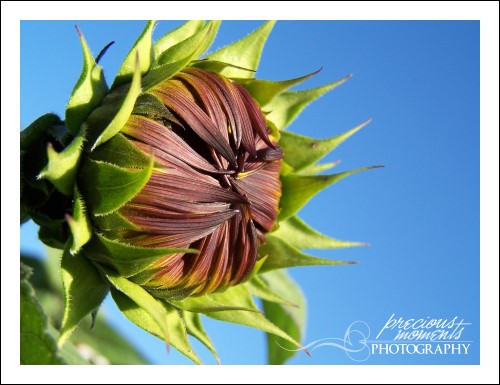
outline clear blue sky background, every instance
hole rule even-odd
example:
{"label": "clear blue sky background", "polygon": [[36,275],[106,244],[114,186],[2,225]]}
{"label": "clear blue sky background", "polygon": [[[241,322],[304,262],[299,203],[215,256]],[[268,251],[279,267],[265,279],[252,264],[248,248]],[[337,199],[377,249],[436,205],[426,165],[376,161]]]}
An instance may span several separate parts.
{"label": "clear blue sky background", "polygon": [[[352,176],[320,194],[300,212],[303,219],[323,232],[336,238],[369,242],[372,247],[314,252],[320,257],[359,261],[357,266],[295,268],[290,272],[301,285],[308,300],[308,318],[305,344],[324,338],[343,337],[348,325],[357,320],[365,321],[371,328],[373,339],[392,314],[406,318],[459,318],[468,322],[461,340],[474,341],[467,355],[428,356],[372,355],[365,364],[479,364],[479,21],[335,21],[277,22],[265,48],[258,76],[265,79],[280,80],[299,76],[323,67],[320,73],[299,88],[314,87],[353,73],[352,79],[308,107],[291,126],[291,131],[310,136],[327,137],[340,133],[371,117],[373,122],[328,156],[324,161],[342,160],[337,170],[346,170],[368,165],[383,164],[385,168]],[[64,117],[64,108],[81,70],[81,49],[73,24],[78,24],[95,55],[109,40],[117,41],[101,61],[110,84],[129,48],[143,29],[144,22],[89,22],[24,22],[21,27],[21,129],[42,114],[53,111]],[[267,360],[264,333],[238,325],[222,324],[207,319],[206,326],[224,364],[263,364]],[[184,364],[190,362],[174,350],[167,356],[163,343],[127,321],[108,298],[105,309],[112,322],[154,363]],[[312,359],[300,352],[290,364],[354,364],[344,352],[334,347],[314,349]],[[220,47],[245,35],[262,22],[223,22],[213,48]],[[31,222],[21,228],[21,250],[43,255],[44,247],[36,240],[36,227]],[[158,24],[154,36],[158,38],[181,22],[163,21]],[[196,343],[195,348],[205,362],[214,363],[209,353]]]}

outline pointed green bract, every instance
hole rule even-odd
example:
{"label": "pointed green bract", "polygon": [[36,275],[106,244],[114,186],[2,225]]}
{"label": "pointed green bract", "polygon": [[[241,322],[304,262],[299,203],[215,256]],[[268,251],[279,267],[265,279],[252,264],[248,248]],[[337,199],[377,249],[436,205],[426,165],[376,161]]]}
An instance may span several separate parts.
{"label": "pointed green bract", "polygon": [[[266,283],[268,290],[273,292],[282,297],[297,303],[297,307],[284,306],[273,301],[263,300],[263,306],[266,317],[293,338],[300,342],[304,336],[306,319],[306,302],[303,294],[300,288],[284,270],[280,270],[267,273],[262,276],[262,280]],[[291,357],[296,354],[296,349],[287,342],[276,338],[273,334],[268,334],[268,363],[272,365],[277,365],[285,363]]]}
{"label": "pointed green bract", "polygon": [[97,262],[108,264],[112,264],[123,277],[130,277],[141,272],[149,266],[160,257],[181,252],[188,253],[195,253],[198,251],[194,249],[160,248],[149,248],[134,246],[108,239],[101,234],[95,234],[85,248],[87,257],[93,259]]}
{"label": "pointed green bract", "polygon": [[350,175],[370,169],[379,167],[381,166],[371,166],[340,173],[328,175],[311,176],[307,176],[291,173],[281,177],[283,194],[281,198],[280,205],[281,210],[279,214],[278,219],[282,221],[298,212],[311,198],[325,188],[337,182]]}
{"label": "pointed green bract", "polygon": [[[212,312],[205,314],[209,317],[217,320],[239,324],[255,328],[275,335],[285,339],[300,349],[303,347],[298,342],[266,318],[262,313],[237,310],[229,311]],[[248,302],[251,301],[254,306],[250,293],[245,288],[246,294],[242,290],[241,293],[247,298],[240,298]],[[241,284],[239,287],[243,287]]]}
{"label": "pointed green bract", "polygon": [[286,131],[282,131],[279,143],[280,147],[283,149],[285,156],[285,161],[298,172],[313,164],[322,158],[334,149],[344,141],[362,128],[371,121],[367,119],[367,121],[348,131],[340,135],[326,139],[317,139],[299,135]]}
{"label": "pointed green bract", "polygon": [[[86,159],[82,164],[80,172],[81,190],[89,207],[95,215],[102,215],[110,213],[114,211],[122,206],[136,195],[145,185],[149,179],[153,170],[153,159],[151,156],[150,163],[147,167],[141,169],[123,168],[105,162]],[[92,185],[84,181],[88,180],[93,180]]]}
{"label": "pointed green bract", "polygon": [[123,127],[130,116],[134,107],[135,102],[141,91],[141,70],[138,53],[136,53],[135,60],[135,67],[130,87],[117,113],[95,141],[92,147],[92,150],[114,137]]}
{"label": "pointed green bract", "polygon": [[259,104],[261,108],[266,109],[266,106],[278,95],[284,91],[300,83],[317,74],[320,70],[315,71],[304,76],[293,79],[281,81],[272,81],[257,79],[234,79],[245,87]]}
{"label": "pointed green bract", "polygon": [[[245,68],[251,70],[257,70],[261,55],[264,45],[276,21],[268,21],[247,36],[238,41],[220,49],[208,55],[208,59],[222,62]],[[235,78],[248,78],[253,77],[253,73],[232,67],[224,68],[220,73],[224,76]]]}
{"label": "pointed green bract", "polygon": [[98,161],[109,163],[123,168],[138,167],[145,167],[149,166],[151,160],[150,157],[139,150],[127,139],[120,132],[111,139],[96,149],[92,153],[92,159]]}
{"label": "pointed green bract", "polygon": [[107,278],[113,287],[125,295],[147,313],[157,325],[159,331],[158,335],[165,341],[168,348],[170,338],[168,324],[168,313],[165,307],[145,290],[140,286],[130,281],[111,270],[101,266],[100,268]]}
{"label": "pointed green bract", "polygon": [[259,312],[248,293],[248,290],[242,285],[229,287],[227,290],[221,293],[213,293],[198,297],[190,297],[179,301],[173,300],[168,301],[177,307],[183,310],[192,312],[208,314],[214,312],[237,311]]}
{"label": "pointed green bract", "polygon": [[149,70],[153,57],[152,36],[153,30],[156,23],[155,21],[148,21],[142,33],[128,54],[115,78],[111,88],[115,88],[115,87],[131,81],[134,75],[136,64],[136,57],[138,57],[140,68],[140,73],[143,74]]}
{"label": "pointed green bract", "polygon": [[85,121],[89,115],[101,102],[108,90],[101,67],[97,65],[91,52],[83,36],[77,28],[80,37],[83,53],[83,67],[81,75],[74,88],[66,109],[65,116],[66,125],[70,133],[76,136],[80,132],[81,126]]}
{"label": "pointed green bract", "polygon": [[270,290],[268,286],[261,276],[255,276],[250,280],[245,283],[245,285],[251,295],[265,300],[271,302],[282,304],[288,306],[293,306],[291,307],[298,306],[291,302],[290,302],[279,296]]}
{"label": "pointed green bract", "polygon": [[[162,329],[151,315],[132,300],[124,294],[116,289],[111,289],[112,296],[121,312],[131,321],[146,331],[160,338],[164,338]],[[193,350],[187,337],[186,327],[183,320],[176,309],[160,301],[156,302],[165,309],[166,315],[166,321],[168,326],[169,342],[173,347],[197,364],[201,364],[201,361]]]}
{"label": "pointed green bract", "polygon": [[156,58],[151,69],[142,80],[142,84],[145,91],[149,90],[160,83],[170,78],[195,59],[209,47],[214,39],[220,24],[220,21],[211,21],[188,38],[165,50],[160,56]]}
{"label": "pointed green bract", "polygon": [[49,143],[47,150],[48,162],[38,177],[47,179],[62,193],[66,195],[71,195],[73,192],[73,184],[74,184],[83,147],[84,139],[83,132],[81,132],[63,151],[59,153],[54,150],[53,146]]}
{"label": "pointed green bract", "polygon": [[262,254],[269,254],[269,256],[262,268],[260,273],[263,273],[274,270],[300,266],[334,265],[340,265],[351,264],[354,262],[349,262],[319,258],[311,256],[302,252],[297,248],[292,246],[280,238],[269,235],[267,235],[268,240],[266,244],[262,245],[258,251]]}
{"label": "pointed green bract", "polygon": [[165,51],[169,48],[190,37],[200,30],[206,23],[202,20],[190,20],[174,30],[168,33],[154,43],[153,48],[154,56],[155,60]]}
{"label": "pointed green bract", "polygon": [[277,231],[273,232],[273,236],[280,238],[284,241],[298,249],[309,249],[313,248],[322,249],[332,249],[359,246],[365,246],[367,243],[343,241],[331,238],[317,231],[308,225],[297,216],[292,216],[285,220],[280,222],[280,226]]}
{"label": "pointed green bract", "polygon": [[306,106],[327,92],[343,83],[350,78],[350,75],[338,81],[312,89],[301,91],[286,91],[277,96],[267,105],[265,110],[270,112],[265,118],[271,122],[280,130],[285,129],[300,113]]}
{"label": "pointed green bract", "polygon": [[131,230],[138,231],[139,227],[129,221],[117,212],[113,212],[106,215],[98,216],[94,217],[94,222],[98,228],[104,231],[109,231],[111,234],[119,232],[123,230]]}
{"label": "pointed green bract", "polygon": [[340,159],[336,161],[330,162],[322,164],[317,163],[306,167],[299,171],[297,171],[297,174],[304,175],[316,175],[324,171],[326,171],[336,166],[340,163]]}
{"label": "pointed green bract", "polygon": [[200,314],[196,313],[184,311],[183,313],[183,317],[186,327],[187,333],[192,336],[198,340],[212,353],[218,364],[220,364],[220,360],[216,351],[210,339],[206,333],[201,322]]}
{"label": "pointed green bract", "polygon": [[153,69],[163,65],[177,62],[183,60],[188,60],[188,62],[195,59],[208,49],[214,39],[220,25],[220,21],[210,21],[190,37],[168,48],[157,57],[152,67]]}
{"label": "pointed green bract", "polygon": [[73,216],[67,215],[67,219],[70,230],[72,234],[72,241],[70,249],[70,253],[74,255],[79,252],[82,247],[90,240],[92,233],[91,225],[87,216],[85,204],[81,195],[78,190],[76,183],[74,189],[74,193]]}
{"label": "pointed green bract", "polygon": [[100,306],[108,292],[108,285],[99,272],[89,260],[82,255],[72,256],[67,250],[62,254],[61,267],[61,272],[64,290],[64,311],[61,329],[58,342],[61,347],[69,337],[71,333],[82,319]]}

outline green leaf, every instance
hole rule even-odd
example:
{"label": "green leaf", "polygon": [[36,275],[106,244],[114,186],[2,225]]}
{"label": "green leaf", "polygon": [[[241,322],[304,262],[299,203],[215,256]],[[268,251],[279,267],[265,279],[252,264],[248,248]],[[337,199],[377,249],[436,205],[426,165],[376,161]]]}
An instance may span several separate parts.
{"label": "green leaf", "polygon": [[261,274],[273,270],[301,266],[328,265],[339,265],[352,264],[355,262],[350,262],[324,259],[311,256],[302,252],[298,249],[282,239],[269,234],[267,236],[267,243],[260,246],[259,251],[260,255],[269,255],[265,263],[261,269]]}
{"label": "green leaf", "polygon": [[171,47],[185,40],[193,35],[203,28],[206,23],[202,20],[190,20],[174,30],[168,33],[158,40],[153,46],[154,56],[155,60],[164,52]]}
{"label": "green leaf", "polygon": [[278,230],[272,233],[272,235],[281,239],[297,249],[309,249],[313,248],[322,249],[333,249],[367,245],[367,243],[343,241],[331,238],[317,231],[305,223],[297,216],[293,216],[281,222]]}
{"label": "green leaf", "polygon": [[[254,312],[238,310],[230,310],[228,311],[209,312],[205,314],[211,318],[221,321],[235,323],[255,328],[278,336],[290,342],[300,349],[304,348],[298,342],[270,321],[259,311]],[[244,302],[251,302],[254,308],[257,309],[254,304],[250,294],[242,284],[233,288],[239,287],[245,289],[239,291],[240,295],[239,301]]]}
{"label": "green leaf", "polygon": [[299,171],[297,171],[297,174],[304,175],[316,175],[322,172],[330,169],[334,167],[340,163],[340,159],[336,161],[330,162],[322,164],[317,163],[309,166]]}
{"label": "green leaf", "polygon": [[121,85],[130,81],[135,76],[136,66],[136,57],[138,57],[140,74],[146,73],[149,69],[153,58],[152,35],[154,27],[156,23],[155,21],[148,21],[142,33],[128,54],[115,78],[111,88]]}
{"label": "green leaf", "polygon": [[283,149],[285,156],[285,161],[297,171],[302,170],[318,161],[334,149],[344,141],[369,123],[372,120],[370,119],[360,125],[340,135],[326,139],[317,139],[299,135],[285,131],[282,132],[279,142],[279,146]]}
{"label": "green leaf", "polygon": [[370,166],[336,174],[326,175],[310,176],[291,173],[281,176],[282,188],[283,194],[280,201],[280,206],[281,210],[278,217],[280,221],[282,221],[298,212],[311,198],[325,188],[337,182],[350,175],[370,169],[382,167],[380,166]]}
{"label": "green leaf", "polygon": [[220,364],[220,360],[216,351],[210,339],[206,333],[201,322],[201,318],[199,314],[191,312],[185,311],[183,313],[183,317],[186,327],[187,333],[197,339],[212,353],[218,364]]}
{"label": "green leaf", "polygon": [[66,250],[63,254],[61,264],[61,272],[64,289],[64,311],[58,343],[61,347],[82,319],[100,306],[108,292],[108,285],[99,272],[87,258],[82,254],[75,256],[71,256]]}
{"label": "green leaf", "polygon": [[106,127],[100,134],[93,144],[91,151],[92,151],[102,144],[114,137],[122,128],[132,113],[136,100],[141,92],[141,65],[139,61],[139,54],[136,50],[135,59],[135,67],[130,87],[117,112]]}
{"label": "green leaf", "polygon": [[102,215],[107,214],[121,207],[141,191],[148,181],[153,170],[154,159],[151,156],[149,165],[141,169],[129,168],[122,168],[105,162],[86,159],[82,164],[79,175],[79,185],[89,208],[94,215]]}
{"label": "green leaf", "polygon": [[188,38],[172,46],[163,52],[154,62],[151,70],[145,76],[142,82],[144,90],[148,90],[171,77],[203,53],[211,44],[216,34],[221,21],[211,21],[198,31]]}
{"label": "green leaf", "polygon": [[[67,341],[64,346],[60,347],[58,351],[58,355],[62,358],[65,364],[72,365],[88,365],[91,363],[87,359],[83,358],[80,350],[75,345],[71,341]],[[49,334],[55,342],[58,339],[59,331],[49,324],[47,329]]]}
{"label": "green leaf", "polygon": [[77,254],[81,248],[90,240],[92,233],[91,225],[86,213],[85,205],[82,197],[78,190],[78,189],[75,183],[74,190],[74,194],[73,217],[67,214],[66,217],[72,236],[72,243],[70,249],[70,253],[73,255]]}
{"label": "green leaf", "polygon": [[111,265],[123,276],[128,278],[144,270],[154,262],[163,256],[178,253],[197,253],[198,251],[194,249],[160,248],[150,248],[134,246],[109,239],[102,235],[96,233],[85,247],[85,253],[87,257],[100,263]]}
{"label": "green leaf", "polygon": [[267,301],[294,307],[298,306],[293,303],[286,300],[270,290],[266,282],[259,276],[254,276],[253,278],[245,283],[245,285],[251,295],[265,300]]}
{"label": "green leaf", "polygon": [[[303,294],[300,288],[290,277],[286,271],[281,270],[267,273],[262,276],[262,280],[265,281],[269,290],[284,298],[297,304],[297,307],[284,306],[274,302],[265,300],[263,302],[263,307],[267,318],[273,322],[280,328],[297,341],[301,341],[304,335],[306,318],[306,302]],[[274,335],[268,334],[268,363],[272,365],[279,365],[284,363],[295,354],[294,347],[282,339],[277,339]]]}
{"label": "green leaf", "polygon": [[[256,71],[258,66],[264,45],[276,21],[268,21],[248,35],[240,40],[224,47],[208,55],[208,59],[222,62]],[[227,67],[221,71],[221,75],[232,78],[248,78],[253,77],[253,73],[232,67]]]}
{"label": "green leaf", "polygon": [[320,72],[321,69],[304,76],[293,79],[281,81],[272,81],[257,79],[233,79],[245,87],[256,101],[260,104],[261,107],[265,109],[268,104],[278,95],[284,91],[304,81]]}
{"label": "green leaf", "polygon": [[20,363],[29,365],[38,364],[62,364],[66,363],[57,355],[57,346],[55,340],[48,334],[48,321],[38,301],[35,296],[34,290],[28,281],[28,279],[31,274],[31,269],[21,263],[20,300]]}
{"label": "green leaf", "polygon": [[48,144],[47,148],[48,164],[43,168],[38,177],[47,179],[62,193],[66,195],[71,195],[73,192],[73,187],[75,180],[83,148],[84,138],[83,129],[64,150],[59,153],[55,151],[51,143]]}
{"label": "green leaf", "polygon": [[[101,267],[101,269],[113,286],[146,312],[156,324],[159,331],[158,335],[165,341],[168,349],[170,338],[167,316],[168,316],[167,309],[144,289],[140,286],[132,282],[109,269]],[[113,291],[112,294],[116,302],[117,293]],[[118,300],[117,303],[119,305]]]}
{"label": "green leaf", "polygon": [[107,322],[100,310],[91,329],[91,321],[88,317],[81,322],[80,326],[72,335],[70,341],[81,349],[82,347],[92,354],[91,359],[93,363],[108,363],[113,365],[148,364],[149,362],[120,334]]}
{"label": "green leaf", "polygon": [[45,133],[48,128],[55,125],[59,125],[64,124],[57,115],[52,113],[48,113],[41,116],[34,121],[26,128],[21,132],[20,137],[20,146],[21,152],[27,151],[32,144],[39,140],[40,137]]}
{"label": "green leaf", "polygon": [[229,288],[223,292],[219,293],[213,293],[198,297],[189,297],[182,300],[168,300],[168,302],[181,309],[187,311],[206,314],[214,312],[233,311],[235,310],[253,312],[260,312],[255,306],[252,299],[248,294],[248,290],[242,285],[238,285]]}
{"label": "green leaf", "polygon": [[351,74],[338,81],[319,87],[312,89],[300,91],[285,91],[274,98],[266,107],[266,111],[270,111],[266,118],[273,123],[280,130],[282,130],[288,126],[299,114],[306,106],[327,92],[343,83],[350,78]]}
{"label": "green leaf", "polygon": [[[201,364],[201,361],[192,348],[188,339],[186,328],[184,321],[179,314],[178,310],[162,301],[156,300],[158,306],[163,308],[166,314],[166,321],[170,340],[170,344],[180,352],[197,364]],[[163,330],[149,313],[131,299],[124,294],[114,289],[112,289],[112,295],[119,308],[126,317],[135,324],[148,332],[160,338],[163,338]]]}
{"label": "green leaf", "polygon": [[79,79],[74,88],[66,109],[65,116],[66,125],[71,134],[76,136],[80,131],[82,125],[86,120],[89,115],[101,102],[108,90],[101,67],[97,65],[91,52],[82,34],[77,28],[78,33],[81,41],[83,54],[83,68]]}

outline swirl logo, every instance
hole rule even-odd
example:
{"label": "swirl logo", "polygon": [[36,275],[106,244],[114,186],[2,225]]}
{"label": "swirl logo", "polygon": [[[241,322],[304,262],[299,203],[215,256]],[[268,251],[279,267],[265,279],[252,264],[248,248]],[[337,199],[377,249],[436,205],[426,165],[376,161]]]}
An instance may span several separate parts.
{"label": "swirl logo", "polygon": [[[351,360],[358,362],[365,362],[370,356],[370,349],[367,343],[370,336],[370,327],[363,321],[354,321],[347,329],[343,338],[326,338],[314,341],[303,347],[311,352],[318,348],[328,346],[337,348],[343,350]],[[276,342],[282,349],[289,351],[297,351],[302,349],[288,349],[280,345]]]}

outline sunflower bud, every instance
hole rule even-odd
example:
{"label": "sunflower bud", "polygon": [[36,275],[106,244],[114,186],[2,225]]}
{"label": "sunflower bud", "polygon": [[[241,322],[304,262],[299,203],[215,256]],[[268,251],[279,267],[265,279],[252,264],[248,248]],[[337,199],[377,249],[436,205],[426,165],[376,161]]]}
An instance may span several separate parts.
{"label": "sunflower bud", "polygon": [[[254,78],[263,45],[274,23],[267,23],[246,37],[198,61],[215,36],[220,22],[190,21],[152,44],[153,22],[149,22],[123,63],[111,87],[107,86],[102,71],[79,31],[84,57],[83,70],[69,101],[64,122],[52,114],[41,117],[22,133],[22,189],[21,206],[24,219],[31,218],[40,226],[40,238],[47,244],[64,250],[61,263],[66,303],[59,342],[63,343],[82,318],[96,309],[109,291],[124,314],[137,325],[170,343],[194,361],[200,362],[189,345],[186,332],[197,338],[215,354],[215,350],[201,326],[199,314],[260,329],[300,347],[297,319],[275,308],[303,302],[300,291],[285,273],[275,274],[274,270],[307,265],[331,265],[351,263],[318,258],[302,253],[302,249],[357,246],[361,243],[338,241],[317,232],[297,217],[297,212],[319,191],[349,175],[368,168],[327,175],[316,175],[337,163],[323,165],[315,163],[367,123],[336,136],[320,140],[297,135],[283,130],[307,104],[347,80],[349,76],[331,84],[305,91],[287,90],[318,72],[294,79],[274,82]],[[270,322],[256,307],[252,296],[262,298]],[[291,329],[292,337],[274,324]]]}
{"label": "sunflower bud", "polygon": [[[283,152],[270,138],[263,113],[245,88],[223,76],[202,69],[190,68],[180,72],[141,96],[135,104],[133,112],[121,130],[121,143],[114,146],[132,147],[143,156],[154,160],[154,167],[146,184],[134,197],[117,210],[103,217],[97,217],[96,227],[110,239],[145,248],[164,248],[195,249],[196,253],[182,252],[161,256],[143,271],[128,278],[162,297],[205,294],[241,283],[253,269],[258,256],[258,247],[276,220],[281,190],[279,174]],[[122,227],[106,225],[110,218],[128,224]],[[83,179],[81,186],[90,185]],[[108,260],[113,267],[113,257]],[[105,144],[103,150],[111,146]]]}

